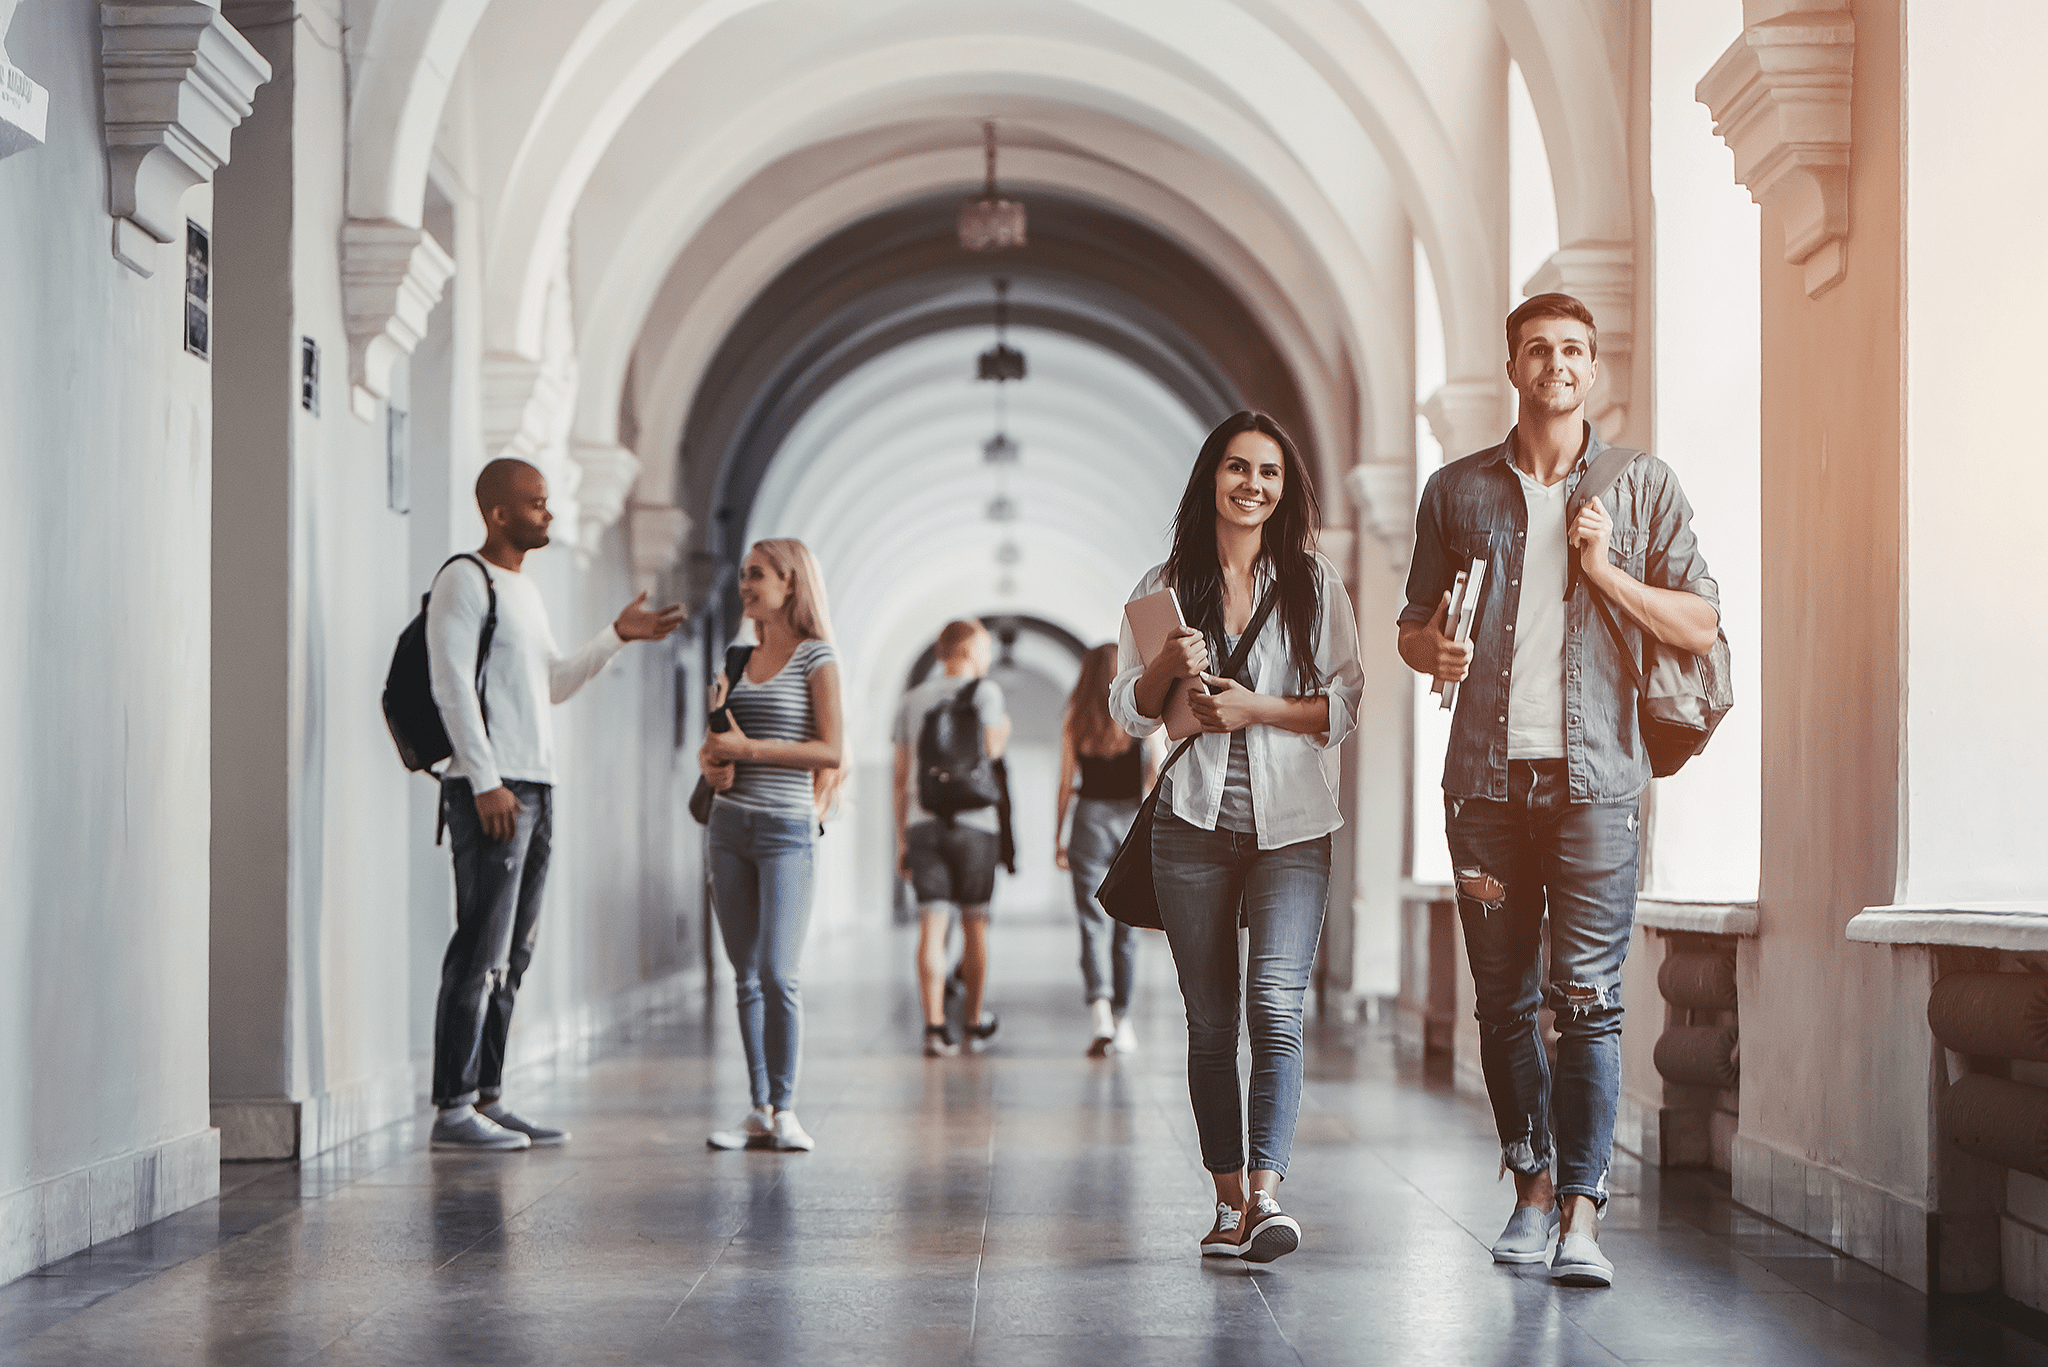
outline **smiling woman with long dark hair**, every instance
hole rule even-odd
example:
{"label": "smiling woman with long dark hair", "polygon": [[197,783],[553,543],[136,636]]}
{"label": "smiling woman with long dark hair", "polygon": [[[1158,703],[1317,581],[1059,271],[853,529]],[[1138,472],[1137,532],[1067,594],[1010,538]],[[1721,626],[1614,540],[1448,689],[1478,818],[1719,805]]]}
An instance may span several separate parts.
{"label": "smiling woman with long dark hair", "polygon": [[[1353,610],[1338,570],[1314,549],[1320,514],[1310,473],[1288,433],[1267,414],[1244,410],[1223,421],[1202,444],[1177,512],[1171,555],[1139,581],[1133,599],[1172,587],[1187,623],[1149,662],[1142,659],[1126,621],[1109,706],[1119,725],[1140,738],[1158,729],[1171,688],[1187,688],[1204,733],[1166,776],[1152,835],[1153,884],[1187,1008],[1189,1086],[1205,1166],[1213,1178],[1217,1217],[1201,1243],[1202,1254],[1267,1262],[1298,1247],[1302,1229],[1278,1204],[1300,1102],[1303,1001],[1326,907],[1331,833],[1342,824],[1336,796],[1339,745],[1353,729],[1363,688]],[[1253,1058],[1247,1127],[1238,1076],[1240,908],[1249,927],[1250,971],[1245,1007]],[[1233,677],[1217,676],[1269,595],[1273,601]]]}

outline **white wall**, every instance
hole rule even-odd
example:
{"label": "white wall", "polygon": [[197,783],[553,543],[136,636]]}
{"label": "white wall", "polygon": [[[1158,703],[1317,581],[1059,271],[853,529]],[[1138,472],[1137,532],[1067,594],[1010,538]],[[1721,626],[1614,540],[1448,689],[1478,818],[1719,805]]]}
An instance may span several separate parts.
{"label": "white wall", "polygon": [[2048,10],[2025,0],[1916,0],[1907,10],[1907,373],[1914,399],[1908,414],[1907,630],[1906,805],[1899,902],[2048,897],[2048,792],[2040,781],[2048,750],[2038,716],[2048,652],[2032,582],[2035,556],[2029,516],[2048,496],[2040,421],[2042,332],[2048,309],[2048,263],[2040,249],[2040,226],[2048,212],[2048,179],[2037,144],[2039,64],[2048,47]]}
{"label": "white wall", "polygon": [[[14,646],[0,677],[0,923],[0,1280],[208,1196],[218,1182],[207,1115],[208,575],[211,482],[209,365],[182,352],[183,245],[161,249],[162,270],[145,280],[113,259],[101,135],[98,6],[36,2],[22,8],[5,38],[13,62],[49,91],[48,143],[0,162],[0,459],[13,516],[0,549],[0,631]],[[203,189],[187,197],[186,214],[208,225],[212,201]]]}

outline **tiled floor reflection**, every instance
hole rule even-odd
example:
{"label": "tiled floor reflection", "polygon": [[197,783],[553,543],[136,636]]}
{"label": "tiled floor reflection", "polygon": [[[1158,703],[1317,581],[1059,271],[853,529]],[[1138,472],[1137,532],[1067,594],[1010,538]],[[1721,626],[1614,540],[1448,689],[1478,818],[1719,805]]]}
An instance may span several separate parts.
{"label": "tiled floor reflection", "polygon": [[813,1155],[707,1153],[704,1131],[743,1113],[746,1099],[723,989],[714,1005],[520,1080],[516,1100],[576,1133],[567,1149],[496,1157],[428,1155],[423,1121],[404,1124],[302,1165],[226,1166],[221,1199],[0,1288],[0,1364],[729,1364],[1253,1367],[1260,1363],[1539,1364],[2048,1364],[2039,1318],[1998,1301],[1938,1302],[1731,1206],[1714,1180],[1621,1170],[1605,1239],[1621,1278],[1610,1292],[1555,1289],[1539,1269],[1495,1268],[1484,1251],[1508,1207],[1483,1106],[1398,1064],[1384,1033],[1317,1029],[1288,1197],[1307,1229],[1303,1251],[1266,1269],[1197,1259],[1209,1212],[1183,1083],[1177,997],[1163,943],[1146,943],[1139,1055],[1089,1063],[1070,928],[1050,923],[998,925],[994,1003],[1005,1021],[986,1055],[929,1062],[918,1056],[907,941],[899,931],[813,940],[808,957],[809,1034],[800,1113],[821,1144]]}

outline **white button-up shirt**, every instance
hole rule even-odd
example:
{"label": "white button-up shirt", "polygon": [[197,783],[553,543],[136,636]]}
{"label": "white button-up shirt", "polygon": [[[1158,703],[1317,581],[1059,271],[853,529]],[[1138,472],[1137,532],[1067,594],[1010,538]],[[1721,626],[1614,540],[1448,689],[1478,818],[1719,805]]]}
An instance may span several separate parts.
{"label": "white button-up shirt", "polygon": [[[1302,690],[1289,653],[1280,607],[1276,604],[1249,652],[1246,666],[1255,692],[1280,696],[1325,696],[1328,700],[1328,731],[1308,736],[1265,724],[1245,728],[1258,848],[1272,849],[1320,837],[1343,825],[1337,798],[1340,764],[1337,746],[1353,731],[1364,684],[1354,612],[1340,575],[1326,556],[1315,554],[1322,587],[1313,660],[1324,678],[1320,690]],[[1225,732],[1200,735],[1185,756],[1169,770],[1171,811],[1182,819],[1205,830],[1215,830],[1229,758],[1231,736]],[[1129,733],[1142,739],[1162,727],[1162,721],[1139,713],[1134,689],[1144,667],[1127,617],[1119,634],[1119,670],[1108,697],[1112,716]],[[1134,600],[1164,588],[1163,564],[1147,572],[1129,597]],[[1271,576],[1262,574],[1255,591],[1262,596]],[[1220,671],[1226,661],[1214,659],[1210,672]]]}

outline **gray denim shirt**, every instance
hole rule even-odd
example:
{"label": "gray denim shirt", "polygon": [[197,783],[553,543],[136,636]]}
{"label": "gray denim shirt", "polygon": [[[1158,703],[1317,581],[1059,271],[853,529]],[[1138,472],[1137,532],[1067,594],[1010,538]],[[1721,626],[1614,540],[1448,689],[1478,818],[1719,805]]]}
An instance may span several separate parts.
{"label": "gray denim shirt", "polygon": [[[1507,799],[1508,718],[1513,648],[1528,520],[1525,496],[1509,463],[1514,431],[1505,442],[1445,465],[1430,477],[1418,505],[1416,542],[1400,622],[1428,622],[1458,573],[1479,557],[1488,561],[1473,637],[1473,664],[1459,691],[1441,785],[1449,797]],[[1564,671],[1565,743],[1571,802],[1631,801],[1647,786],[1652,772],[1639,732],[1635,687],[1583,579],[1573,574],[1567,608]],[[1696,593],[1719,608],[1718,590],[1690,527],[1692,510],[1671,467],[1649,454],[1638,457],[1602,499],[1614,522],[1609,561],[1650,586]],[[1592,460],[1606,445],[1588,425],[1585,446],[1565,482],[1568,502]],[[1643,632],[1617,607],[1615,617],[1640,662]]]}

